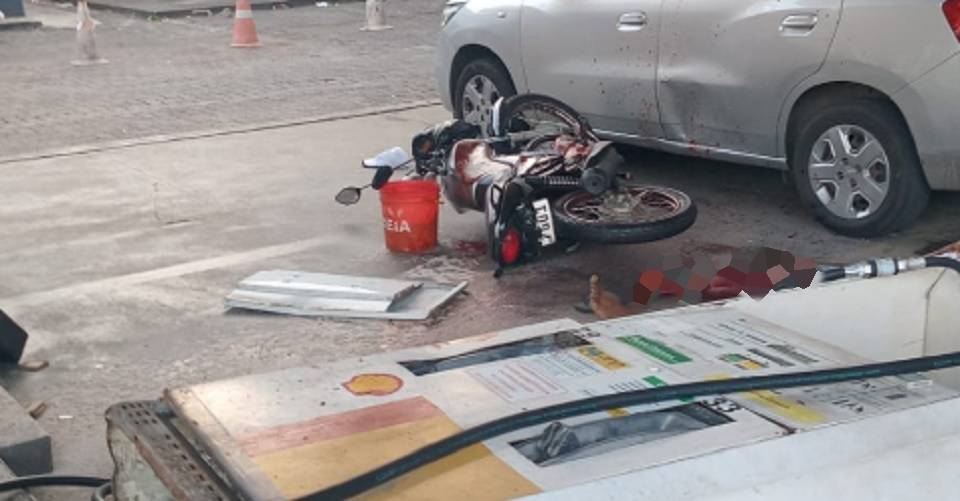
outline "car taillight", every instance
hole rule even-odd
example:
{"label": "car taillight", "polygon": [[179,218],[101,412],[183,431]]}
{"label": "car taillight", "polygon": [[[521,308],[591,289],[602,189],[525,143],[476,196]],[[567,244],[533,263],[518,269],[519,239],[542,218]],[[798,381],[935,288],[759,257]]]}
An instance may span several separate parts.
{"label": "car taillight", "polygon": [[947,0],[943,3],[942,8],[943,12],[952,30],[959,41],[960,41],[960,0]]}
{"label": "car taillight", "polygon": [[500,247],[501,263],[508,265],[516,263],[519,258],[521,249],[521,237],[519,231],[515,228],[508,228],[501,240]]}

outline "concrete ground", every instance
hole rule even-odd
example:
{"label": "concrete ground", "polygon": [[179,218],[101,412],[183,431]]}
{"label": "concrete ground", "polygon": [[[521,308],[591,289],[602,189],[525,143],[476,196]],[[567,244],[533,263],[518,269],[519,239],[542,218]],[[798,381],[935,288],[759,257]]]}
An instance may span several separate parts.
{"label": "concrete ground", "polygon": [[[615,247],[586,246],[573,255],[554,254],[496,280],[481,250],[485,232],[480,215],[442,213],[439,250],[424,256],[390,255],[383,247],[376,194],[347,209],[331,201],[341,185],[366,183],[369,173],[358,168],[359,160],[388,146],[407,145],[412,133],[449,115],[436,105],[379,113],[374,108],[436,98],[430,68],[441,0],[403,0],[391,4],[393,31],[361,36],[362,4],[256,13],[265,48],[254,52],[229,50],[230,18],[193,18],[153,23],[128,16],[99,12],[98,43],[110,65],[73,69],[72,12],[30,3],[31,15],[43,14],[46,29],[0,37],[0,88],[19,90],[0,109],[0,305],[32,334],[27,357],[51,361],[42,373],[0,373],[0,382],[23,404],[43,399],[51,407],[39,422],[53,437],[57,472],[108,475],[112,466],[104,442],[103,410],[117,401],[158,398],[162,389],[461,337],[563,316],[589,321],[572,307],[585,293],[588,277],[595,272],[625,297],[637,273],[660,254],[712,252],[724,246],[769,245],[828,262],[844,262],[875,255],[908,255],[937,243],[960,239],[958,195],[937,194],[922,221],[906,233],[868,242],[834,236],[809,219],[777,172],[631,150],[627,158],[641,180],[678,187],[694,196],[701,214],[694,228],[673,239],[646,245]],[[469,292],[436,319],[422,323],[321,320],[225,311],[222,298],[247,274],[270,268],[470,281]],[[331,113],[341,118],[257,131],[256,124],[294,122]],[[47,495],[47,499],[77,499],[69,490]],[[178,134],[193,139],[173,140],[153,136]]]}
{"label": "concrete ground", "polygon": [[365,107],[437,98],[433,75],[433,46],[439,27],[443,0],[392,0],[387,10],[393,31],[361,32],[365,17],[363,2],[330,3],[325,9],[312,6],[254,13],[262,47],[257,49],[231,49],[233,19],[230,13],[152,21],[130,14],[94,10],[96,47],[109,64],[77,68],[69,63],[77,54],[75,10],[67,4],[62,8],[47,0],[42,3],[25,2],[29,16],[44,23],[43,30],[7,31],[0,38],[0,86],[5,95],[0,111],[0,157],[34,154],[51,149],[191,131],[230,128],[275,121],[288,121]]}

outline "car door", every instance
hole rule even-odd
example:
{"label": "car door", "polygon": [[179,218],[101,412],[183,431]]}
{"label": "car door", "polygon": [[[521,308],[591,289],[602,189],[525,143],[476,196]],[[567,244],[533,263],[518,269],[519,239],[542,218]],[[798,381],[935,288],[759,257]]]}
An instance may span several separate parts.
{"label": "car door", "polygon": [[524,0],[521,15],[521,41],[524,70],[529,90],[559,99],[583,114],[595,129],[628,134],[660,136],[660,121],[655,97],[657,48],[661,0]]}
{"label": "car door", "polygon": [[766,156],[777,156],[777,123],[785,98],[798,83],[818,71],[826,57],[839,20],[843,0],[665,0],[660,40],[660,58],[658,70],[658,96],[663,127],[667,139],[685,143],[695,152],[698,145]]}

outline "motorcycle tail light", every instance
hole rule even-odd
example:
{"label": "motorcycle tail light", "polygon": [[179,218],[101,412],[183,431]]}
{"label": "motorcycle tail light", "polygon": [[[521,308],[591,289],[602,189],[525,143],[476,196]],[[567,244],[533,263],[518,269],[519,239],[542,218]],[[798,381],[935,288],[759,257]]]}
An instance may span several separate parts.
{"label": "motorcycle tail light", "polygon": [[508,228],[501,240],[500,247],[500,257],[503,264],[508,265],[516,263],[519,259],[522,245],[520,232],[515,228]]}
{"label": "motorcycle tail light", "polygon": [[942,8],[943,12],[954,34],[960,42],[960,0],[947,0],[943,3]]}

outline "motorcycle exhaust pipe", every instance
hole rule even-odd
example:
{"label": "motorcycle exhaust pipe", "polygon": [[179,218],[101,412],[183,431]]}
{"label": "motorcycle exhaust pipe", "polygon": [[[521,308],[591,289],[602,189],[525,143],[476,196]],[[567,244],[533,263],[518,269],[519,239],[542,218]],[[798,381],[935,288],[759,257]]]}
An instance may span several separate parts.
{"label": "motorcycle exhaust pipe", "polygon": [[599,195],[615,187],[617,173],[625,161],[614,148],[612,143],[598,143],[598,145],[586,160],[586,166],[580,180],[581,188],[593,195]]}

